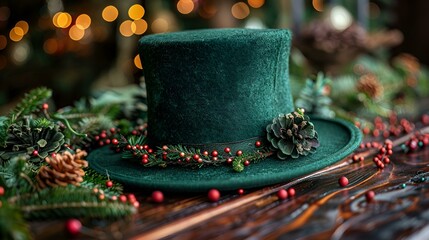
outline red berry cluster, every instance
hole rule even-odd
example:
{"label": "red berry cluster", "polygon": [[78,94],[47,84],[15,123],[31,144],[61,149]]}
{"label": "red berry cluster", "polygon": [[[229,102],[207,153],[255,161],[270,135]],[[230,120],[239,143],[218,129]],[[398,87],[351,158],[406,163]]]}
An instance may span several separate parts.
{"label": "red berry cluster", "polygon": [[[114,195],[115,196],[111,196],[109,200],[112,201],[116,201],[118,200],[123,203],[128,203],[132,205],[136,208],[137,208],[141,205],[140,204],[137,200],[134,194],[129,194],[127,195],[120,195],[119,197]],[[93,188],[94,195],[95,193],[101,201],[106,199],[106,197],[103,190],[97,188]],[[112,181],[108,181],[107,183],[106,181],[106,185],[110,185],[110,184],[108,183]],[[110,186],[106,186],[108,187]]]}
{"label": "red berry cluster", "polygon": [[429,134],[424,134],[416,133],[407,141],[403,144],[401,146],[402,150],[407,153],[416,151],[429,145]]}
{"label": "red berry cluster", "polygon": [[[374,158],[373,156],[373,161],[376,166],[381,169],[385,168],[385,164],[389,164],[390,162],[390,158],[389,158],[393,153],[393,144],[391,140],[387,139],[386,139],[383,144],[380,143],[376,141],[369,142],[360,144],[360,149],[364,149],[366,148],[368,149],[373,148],[378,149],[378,152]],[[355,162],[359,162],[364,160],[364,157],[359,154],[361,153],[357,153],[353,155],[352,155],[351,159]]]}
{"label": "red berry cluster", "polygon": [[[355,122],[355,125],[362,130],[365,135],[372,134],[373,137],[377,137],[382,136],[385,138],[392,136],[398,136],[404,133],[408,133],[412,132],[415,128],[414,124],[408,120],[403,118],[398,121],[398,116],[394,113],[389,116],[388,122],[383,121],[381,117],[374,118],[373,123],[374,127],[372,129],[368,126],[363,126],[359,121]],[[429,115],[427,118],[429,119]],[[426,121],[429,122],[429,120]],[[423,121],[423,116],[422,119]]]}

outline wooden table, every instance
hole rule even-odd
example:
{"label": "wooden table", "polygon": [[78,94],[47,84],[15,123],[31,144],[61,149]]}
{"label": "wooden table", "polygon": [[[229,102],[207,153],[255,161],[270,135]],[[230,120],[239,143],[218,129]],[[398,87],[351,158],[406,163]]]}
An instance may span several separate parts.
{"label": "wooden table", "polygon": [[[287,183],[261,189],[245,190],[245,194],[231,193],[223,193],[220,201],[215,203],[209,202],[206,195],[182,195],[165,193],[165,203],[155,204],[147,200],[150,193],[141,192],[136,194],[141,204],[137,214],[129,218],[114,222],[103,220],[83,220],[84,228],[78,239],[96,238],[117,239],[238,239],[401,239],[405,238],[416,239],[429,239],[429,146],[411,153],[402,153],[400,145],[409,137],[405,136],[394,141],[394,153],[391,157],[391,163],[386,165],[384,169],[377,168],[372,160],[375,150],[368,150],[361,153],[365,160],[357,163],[348,158],[330,167]],[[31,222],[31,228],[36,239],[61,239],[65,238],[64,221]],[[293,187],[296,191],[296,196],[285,200],[279,200],[276,194],[279,189]],[[342,176],[346,176],[350,183],[345,187],[341,187],[337,180]],[[372,189],[376,193],[374,201],[366,201],[365,194]],[[127,191],[135,193],[136,189],[126,189]],[[363,142],[370,140],[367,136]]]}

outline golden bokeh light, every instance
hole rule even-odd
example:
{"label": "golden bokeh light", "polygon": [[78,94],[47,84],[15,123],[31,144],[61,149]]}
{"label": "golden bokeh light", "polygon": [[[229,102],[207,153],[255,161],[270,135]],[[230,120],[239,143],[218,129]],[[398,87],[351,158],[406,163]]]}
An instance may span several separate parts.
{"label": "golden bokeh light", "polygon": [[77,41],[81,40],[84,36],[85,35],[85,31],[84,30],[79,28],[75,25],[74,25],[70,28],[69,32],[69,36],[72,40]]}
{"label": "golden bokeh light", "polygon": [[324,7],[323,0],[312,0],[312,5],[315,10],[319,12],[322,12]]}
{"label": "golden bokeh light", "polygon": [[29,24],[25,21],[22,20],[18,22],[14,25],[17,27],[21,28],[23,31],[23,35],[27,34],[27,33],[29,29]]}
{"label": "golden bokeh light", "polygon": [[115,6],[109,5],[104,8],[102,12],[102,17],[105,21],[110,22],[112,22],[116,20],[118,16],[118,10]]}
{"label": "golden bokeh light", "polygon": [[58,43],[56,39],[55,38],[52,38],[48,39],[44,42],[43,47],[44,51],[49,54],[53,54],[57,52],[58,50]]}
{"label": "golden bokeh light", "polygon": [[76,19],[76,27],[83,30],[87,29],[91,24],[91,19],[89,15],[85,14],[80,14]]}
{"label": "golden bokeh light", "polygon": [[177,4],[177,10],[182,14],[187,14],[191,13],[194,9],[194,2],[191,0],[179,0]]}
{"label": "golden bokeh light", "polygon": [[265,0],[248,0],[248,4],[253,8],[259,8],[263,6],[265,2]]}
{"label": "golden bokeh light", "polygon": [[250,13],[250,10],[247,4],[243,2],[239,2],[235,4],[234,4],[231,9],[231,12],[234,17],[238,19],[243,19],[247,17]]}
{"label": "golden bokeh light", "polygon": [[140,58],[139,54],[138,56],[137,54],[134,59],[134,64],[137,68],[142,69],[143,69],[142,64]]}
{"label": "golden bokeh light", "polygon": [[133,30],[132,23],[134,23],[130,20],[125,20],[127,21],[122,22],[119,28],[119,30],[122,36],[129,37],[133,35],[133,33],[136,29],[135,30],[136,26],[134,24],[134,31]]}
{"label": "golden bokeh light", "polygon": [[61,28],[66,28],[70,26],[72,22],[72,18],[70,14],[65,12],[59,12],[55,14],[53,18],[53,23],[56,27]]}
{"label": "golden bokeh light", "polygon": [[154,33],[160,33],[167,32],[169,27],[169,23],[163,18],[158,18],[154,20],[151,25],[151,28]]}
{"label": "golden bokeh light", "polygon": [[24,30],[20,27],[15,26],[12,30],[13,30],[16,35],[23,37],[24,35]]}
{"label": "golden bokeh light", "polygon": [[[23,31],[22,29],[18,27],[15,27],[11,29],[9,33],[9,37],[12,41],[16,42],[20,41],[23,37]],[[20,33],[22,34],[17,34],[17,32]]]}
{"label": "golden bokeh light", "polygon": [[0,35],[0,50],[4,49],[5,47],[6,49],[7,43],[7,39],[4,35]]}
{"label": "golden bokeh light", "polygon": [[131,28],[134,34],[139,35],[140,35],[146,32],[148,26],[146,21],[142,19],[137,19],[139,20],[134,20],[131,25]]}
{"label": "golden bokeh light", "polygon": [[129,8],[128,13],[129,17],[134,20],[141,19],[144,15],[145,11],[143,7],[139,4],[134,4]]}

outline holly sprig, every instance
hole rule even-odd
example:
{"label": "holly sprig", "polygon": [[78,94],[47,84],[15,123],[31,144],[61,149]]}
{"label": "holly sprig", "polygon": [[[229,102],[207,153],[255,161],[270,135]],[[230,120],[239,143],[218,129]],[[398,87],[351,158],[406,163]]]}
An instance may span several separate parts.
{"label": "holly sprig", "polygon": [[229,148],[225,148],[222,153],[215,150],[211,152],[201,150],[197,148],[194,148],[181,145],[165,145],[161,147],[157,147],[155,150],[149,147],[146,136],[142,135],[138,136],[132,136],[127,139],[123,136],[119,145],[118,143],[116,150],[122,151],[122,158],[137,160],[145,167],[166,167],[171,165],[195,168],[200,168],[204,166],[212,166],[227,165],[232,166],[233,170],[237,172],[242,172],[245,166],[248,166],[250,163],[259,161],[273,154],[273,153],[270,149],[265,147],[259,142],[255,152],[245,153],[239,150],[234,153],[233,154]]}

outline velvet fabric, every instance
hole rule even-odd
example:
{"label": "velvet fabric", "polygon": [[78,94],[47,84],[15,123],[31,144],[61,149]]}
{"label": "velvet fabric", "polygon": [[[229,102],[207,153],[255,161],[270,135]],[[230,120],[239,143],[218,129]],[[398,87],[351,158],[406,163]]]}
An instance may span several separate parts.
{"label": "velvet fabric", "polygon": [[177,144],[189,145],[233,142],[255,137],[264,136],[265,126],[271,122],[278,114],[290,112],[294,110],[289,84],[288,61],[291,39],[290,30],[222,29],[214,30],[197,30],[144,36],[139,42],[139,51],[143,67],[147,89],[148,115],[148,139],[152,145]]}
{"label": "velvet fabric", "polygon": [[220,190],[236,190],[240,188],[246,189],[264,186],[289,181],[300,176],[311,173],[329,166],[348,156],[355,149],[359,146],[362,137],[359,129],[349,122],[338,120],[312,118],[312,122],[314,123],[319,134],[320,146],[315,153],[295,159],[281,160],[274,157],[263,160],[257,163],[251,164],[245,168],[243,172],[234,172],[231,166],[205,167],[197,169],[178,167],[156,168],[147,168],[143,166],[136,161],[132,162],[128,159],[121,159],[121,154],[114,153],[108,146],[94,151],[87,157],[90,167],[102,174],[109,173],[110,178],[122,183],[147,189],[157,189],[165,191],[182,192],[205,192],[212,188],[216,188]]}
{"label": "velvet fabric", "polygon": [[[219,151],[228,145],[239,148],[231,151],[241,150],[245,151],[244,146],[254,146],[255,139],[266,137],[265,128],[278,114],[290,113],[294,108],[289,85],[288,64],[291,36],[289,30],[219,29],[192,31],[144,36],[138,44],[146,81],[148,109],[148,137],[152,146],[160,146],[166,144],[181,144],[189,146],[211,146]],[[92,151],[87,158],[91,167],[102,174],[108,173],[111,179],[127,184],[144,188],[171,191],[203,192],[213,188],[221,190],[235,190],[239,188],[254,188],[287,181],[326,167],[344,158],[357,148],[362,138],[360,131],[351,123],[339,120],[311,118],[319,135],[320,146],[314,154],[284,161],[272,157],[250,165],[240,173],[234,172],[231,166],[203,167],[199,169],[194,169],[169,166],[165,168],[146,168],[137,161],[121,158],[121,154],[116,154],[107,147]]]}

